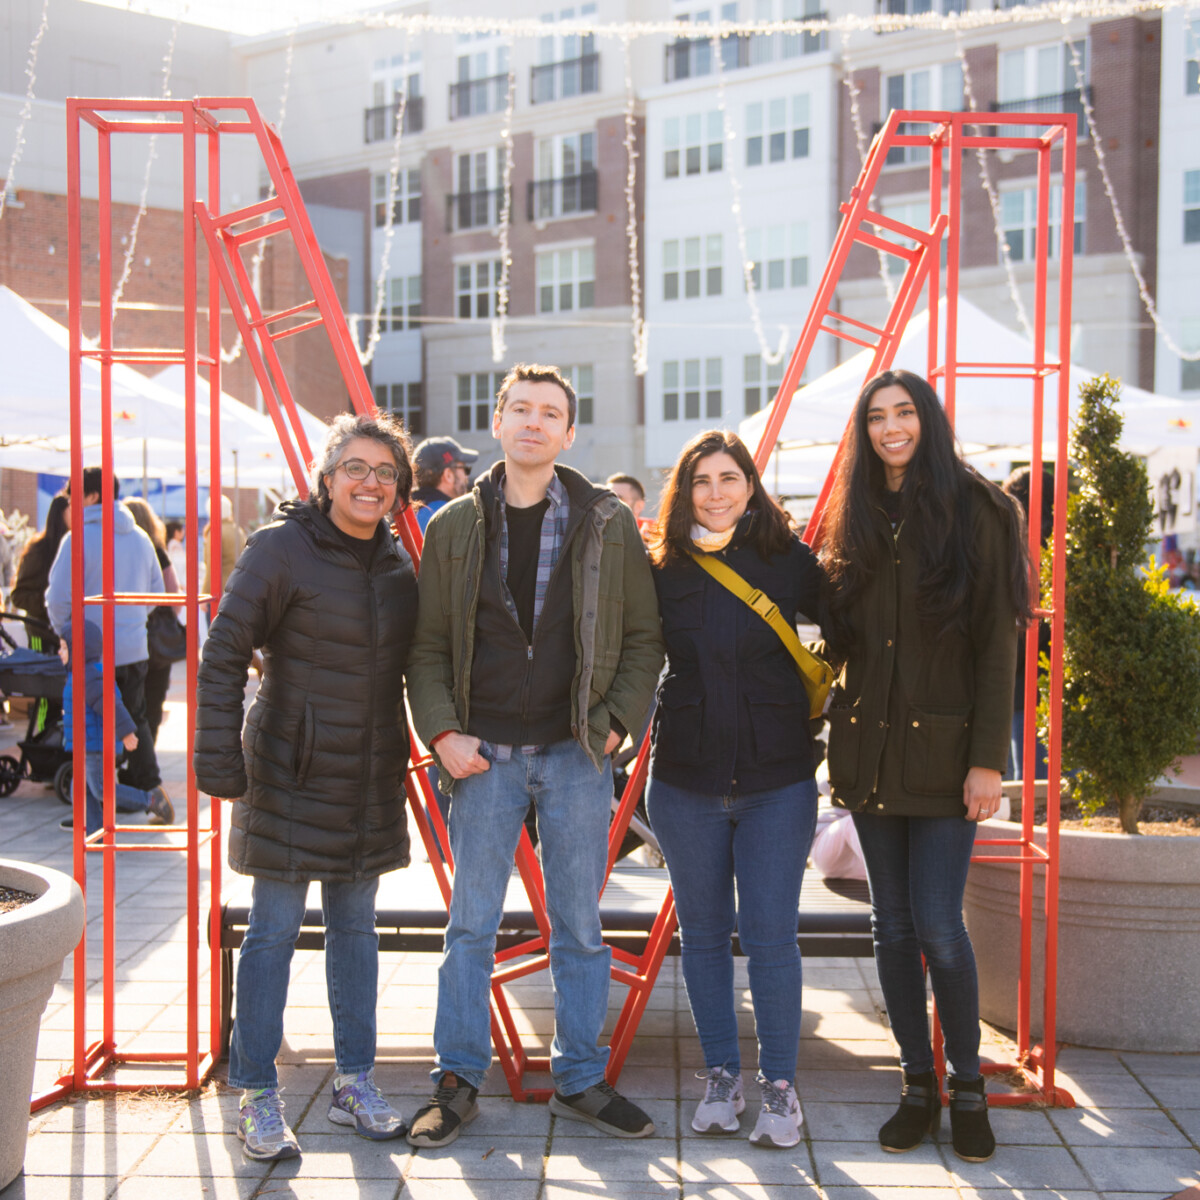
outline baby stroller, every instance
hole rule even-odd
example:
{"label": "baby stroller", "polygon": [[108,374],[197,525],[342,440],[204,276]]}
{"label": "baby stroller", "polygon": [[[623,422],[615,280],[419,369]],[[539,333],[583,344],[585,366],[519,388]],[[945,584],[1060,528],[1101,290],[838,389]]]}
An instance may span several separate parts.
{"label": "baby stroller", "polygon": [[[58,638],[49,626],[38,620],[9,612],[0,612],[0,689],[6,697],[23,697],[50,702],[41,714],[38,705],[31,706],[25,738],[18,742],[19,758],[9,755],[0,756],[0,797],[11,795],[23,778],[52,785],[61,802],[71,804],[72,755],[63,748],[62,711],[61,706],[66,670],[57,655]],[[24,624],[27,635],[38,636],[50,652],[40,652],[18,645],[6,626],[10,622]]]}

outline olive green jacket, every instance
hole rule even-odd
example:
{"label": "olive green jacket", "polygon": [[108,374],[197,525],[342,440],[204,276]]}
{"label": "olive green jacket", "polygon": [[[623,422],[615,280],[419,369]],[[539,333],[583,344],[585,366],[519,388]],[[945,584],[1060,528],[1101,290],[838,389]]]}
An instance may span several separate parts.
{"label": "olive green jacket", "polygon": [[917,532],[902,523],[895,534],[882,510],[877,511],[877,533],[888,549],[849,616],[854,640],[836,681],[829,712],[829,776],[834,803],[853,810],[905,816],[955,816],[964,814],[963,786],[968,769],[974,765],[1004,771],[1009,753],[1018,626],[1009,588],[1009,519],[1003,508],[1011,503],[995,486],[975,476],[969,490],[969,514],[979,569],[970,589],[968,632],[947,631],[934,635],[922,626],[916,598],[918,578]]}
{"label": "olive green jacket", "polygon": [[[572,506],[585,496],[585,514],[561,549],[560,566],[571,566],[576,662],[571,688],[571,727],[574,736],[598,770],[603,769],[604,749],[614,717],[635,739],[642,729],[665,656],[655,589],[647,556],[632,512],[610,492],[594,486],[575,470],[559,465],[555,470],[566,485]],[[425,745],[443,731],[464,732],[468,727],[475,621],[487,536],[484,508],[477,489],[441,508],[428,523],[419,574],[419,613],[405,680],[415,728]],[[449,794],[455,782],[442,767],[439,786]]]}

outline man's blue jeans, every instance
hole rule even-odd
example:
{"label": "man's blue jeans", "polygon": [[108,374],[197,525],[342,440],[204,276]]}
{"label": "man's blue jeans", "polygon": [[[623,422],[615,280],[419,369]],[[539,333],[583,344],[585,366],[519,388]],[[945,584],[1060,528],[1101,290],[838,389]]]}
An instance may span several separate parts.
{"label": "man's blue jeans", "polygon": [[727,797],[694,793],[651,778],[647,790],[647,813],[668,864],[680,927],[683,972],[691,1009],[708,1068],[723,1066],[734,1074],[740,1070],[731,938],[736,928],[747,965],[759,1047],[759,1069],[772,1081],[794,1079],[799,1045],[802,1007],[802,965],[797,943],[797,908],[802,879],[816,824],[818,788],[812,779],[775,789]]}
{"label": "man's blue jeans", "polygon": [[962,916],[963,896],[977,825],[963,817],[906,817],[853,813],[866,864],[872,901],[872,924],[876,966],[892,1030],[899,1046],[902,1066],[909,1073],[932,1071],[934,1063],[927,1013],[922,953],[927,964],[944,1036],[946,1056],[953,1074],[966,1080],[979,1077],[979,1013],[977,973],[972,946]]}
{"label": "man's blue jeans", "polygon": [[[255,877],[249,927],[239,953],[236,986],[236,1015],[230,1044],[228,1085],[252,1090],[279,1085],[275,1060],[281,1046],[291,960],[305,910],[308,884]],[[356,1074],[374,1067],[376,1046],[376,1015],[378,968],[378,939],[375,928],[375,902],[378,878],[349,882],[326,882],[322,884],[327,992],[333,1022],[335,1055],[338,1074]]]}
{"label": "man's blue jeans", "polygon": [[607,1010],[611,953],[600,938],[599,895],[605,876],[613,784],[609,761],[599,773],[575,741],[566,740],[525,751],[517,746],[506,761],[496,761],[496,749],[482,742],[480,752],[492,763],[488,771],[456,781],[450,811],[449,835],[454,861],[454,885],[439,981],[434,1038],[436,1057],[434,1079],[446,1071],[479,1088],[491,1062],[489,997],[496,939],[518,839],[531,801],[535,806],[550,928],[550,969],[555,1001],[555,1034],[549,1059],[557,1088],[568,1096],[582,1091],[603,1079],[609,1050],[598,1045]]}

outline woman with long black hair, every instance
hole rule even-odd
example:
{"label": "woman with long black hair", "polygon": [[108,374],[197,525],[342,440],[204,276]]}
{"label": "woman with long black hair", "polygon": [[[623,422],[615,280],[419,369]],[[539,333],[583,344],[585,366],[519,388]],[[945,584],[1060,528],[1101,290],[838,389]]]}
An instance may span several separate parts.
{"label": "woman with long black hair", "polygon": [[962,917],[962,899],[977,823],[995,813],[1001,798],[1001,774],[1007,762],[1018,632],[1029,615],[1029,571],[1020,513],[1007,497],[962,462],[938,395],[923,378],[898,369],[869,380],[858,398],[826,516],[820,554],[831,582],[828,636],[842,666],[829,713],[829,773],[834,802],[852,810],[869,876],[876,964],[904,1075],[901,1105],[878,1133],[884,1150],[911,1150],[939,1125],[941,1105],[929,1032],[922,954],[928,967],[945,1038],[954,1151],[966,1161],[985,1161],[995,1152],[979,1059],[978,987],[974,955]]}
{"label": "woman with long black hair", "polygon": [[692,1119],[693,1130],[706,1135],[733,1134],[744,1109],[731,940],[736,927],[747,968],[758,1040],[760,1111],[749,1141],[761,1147],[788,1147],[798,1143],[803,1118],[793,1085],[800,1037],[802,969],[796,938],[798,898],[816,820],[815,756],[808,723],[810,705],[796,661],[776,628],[729,585],[769,596],[795,639],[796,620],[818,621],[822,574],[814,555],[798,538],[785,511],[767,494],[747,448],[735,434],[709,430],[685,446],[665,488],[651,556],[668,659],[653,723],[648,813],[669,869],[680,927],[683,974],[705,1061],[705,1093]]}

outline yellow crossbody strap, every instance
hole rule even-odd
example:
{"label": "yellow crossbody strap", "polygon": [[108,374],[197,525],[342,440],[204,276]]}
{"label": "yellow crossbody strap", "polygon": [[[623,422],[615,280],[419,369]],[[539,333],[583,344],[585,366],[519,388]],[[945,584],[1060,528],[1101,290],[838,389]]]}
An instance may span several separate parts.
{"label": "yellow crossbody strap", "polygon": [[762,591],[751,587],[747,581],[723,561],[711,555],[691,552],[693,560],[719,583],[753,609],[777,634],[799,669],[810,703],[810,714],[813,718],[820,716],[833,681],[833,672],[830,666],[803,646],[795,630],[781,614],[776,604]]}

